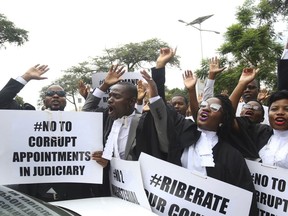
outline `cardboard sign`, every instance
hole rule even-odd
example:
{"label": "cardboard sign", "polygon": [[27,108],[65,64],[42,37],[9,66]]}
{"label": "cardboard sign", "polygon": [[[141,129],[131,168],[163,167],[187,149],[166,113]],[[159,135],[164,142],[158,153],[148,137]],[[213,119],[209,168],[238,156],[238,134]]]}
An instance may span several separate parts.
{"label": "cardboard sign", "polygon": [[145,154],[141,153],[139,160],[141,168],[145,190],[153,212],[159,215],[211,215],[215,216],[222,215],[227,215],[240,216],[249,215],[249,212],[252,198],[252,194],[251,192],[212,178],[193,173],[187,169],[166,162]]}
{"label": "cardboard sign", "polygon": [[68,182],[91,183],[102,183],[103,168],[91,159],[91,152],[98,150],[102,150],[103,146],[102,142],[102,113],[83,112],[45,111],[36,111],[2,110],[0,112],[1,123],[0,128],[1,145],[0,156],[1,184],[39,183],[52,182]]}
{"label": "cardboard sign", "polygon": [[283,168],[271,166],[267,166],[261,163],[249,160],[245,160],[248,166],[252,175],[256,191],[257,204],[259,211],[259,215],[267,215],[274,216],[276,215],[281,216],[287,215],[288,209],[288,191],[287,187],[288,179],[288,170]]}
{"label": "cardboard sign", "polygon": [[130,161],[122,160],[117,158],[113,158],[110,162],[110,184],[111,192],[112,196],[114,196],[142,206],[143,207],[151,211],[151,208],[147,199],[144,189],[140,168],[140,165],[138,161]]}

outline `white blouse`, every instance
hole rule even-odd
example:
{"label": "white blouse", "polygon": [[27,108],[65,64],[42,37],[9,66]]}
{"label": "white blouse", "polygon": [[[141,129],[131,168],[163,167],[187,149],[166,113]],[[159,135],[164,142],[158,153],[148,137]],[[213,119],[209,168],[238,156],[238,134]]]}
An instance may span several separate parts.
{"label": "white blouse", "polygon": [[259,155],[262,160],[263,164],[277,166],[288,169],[288,131],[285,131],[273,130],[273,134],[270,138],[267,144],[259,151]]}
{"label": "white blouse", "polygon": [[214,131],[207,131],[199,129],[202,132],[200,137],[196,144],[184,149],[184,150],[181,157],[181,162],[182,166],[192,171],[195,171],[201,174],[207,176],[206,167],[213,167],[215,166],[212,149],[218,142],[218,137]]}

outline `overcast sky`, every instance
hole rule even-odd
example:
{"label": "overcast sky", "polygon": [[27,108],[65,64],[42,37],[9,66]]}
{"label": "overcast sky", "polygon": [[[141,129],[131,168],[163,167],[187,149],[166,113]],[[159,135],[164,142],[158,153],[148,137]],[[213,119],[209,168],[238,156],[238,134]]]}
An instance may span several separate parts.
{"label": "overcast sky", "polygon": [[113,48],[131,42],[141,42],[153,38],[157,38],[168,43],[172,47],[178,47],[177,54],[181,57],[180,61],[182,70],[169,70],[167,76],[167,84],[169,88],[183,87],[181,72],[188,69],[195,70],[199,68],[201,57],[200,35],[198,30],[179,22],[179,18],[189,23],[199,17],[214,14],[213,16],[202,23],[202,29],[214,30],[221,33],[202,32],[203,56],[209,58],[217,55],[216,50],[223,41],[223,34],[229,26],[235,22],[235,12],[237,7],[242,5],[245,0],[203,0],[199,1],[187,0],[147,0],[143,1],[137,0],[106,0],[102,1],[92,0],[0,0],[0,13],[4,15],[18,27],[28,31],[29,41],[20,47],[8,45],[6,49],[0,49],[0,56],[1,61],[0,68],[1,74],[0,87],[2,88],[11,77],[15,78],[23,73],[30,67],[36,64],[48,64],[51,69],[47,72],[48,80],[42,81],[31,81],[21,92],[19,96],[23,97],[25,102],[29,102],[35,106],[38,98],[40,89],[62,75],[62,71],[87,60],[91,57],[103,54],[104,48]]}

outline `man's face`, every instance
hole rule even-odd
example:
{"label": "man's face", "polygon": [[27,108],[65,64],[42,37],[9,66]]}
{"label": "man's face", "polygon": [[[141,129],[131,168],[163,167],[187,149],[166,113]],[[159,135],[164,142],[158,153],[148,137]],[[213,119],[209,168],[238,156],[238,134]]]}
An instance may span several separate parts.
{"label": "man's face", "polygon": [[112,87],[110,92],[108,101],[109,115],[111,118],[116,119],[120,118],[124,116],[129,116],[134,111],[135,101],[136,103],[136,98],[132,97],[128,90],[125,86],[116,84]]}
{"label": "man's face", "polygon": [[181,96],[175,96],[171,99],[171,103],[177,112],[185,116],[186,116],[186,112],[188,107],[186,103],[185,102],[184,98]]}
{"label": "man's face", "polygon": [[242,95],[242,97],[245,103],[246,103],[252,100],[257,100],[258,92],[259,91],[258,88],[257,84],[255,80],[254,80],[248,84]]}
{"label": "man's face", "polygon": [[65,109],[66,105],[66,94],[62,87],[55,85],[53,85],[47,89],[46,94],[44,100],[44,104],[47,110],[48,109],[49,109],[53,111],[58,111],[58,110],[62,111]]}

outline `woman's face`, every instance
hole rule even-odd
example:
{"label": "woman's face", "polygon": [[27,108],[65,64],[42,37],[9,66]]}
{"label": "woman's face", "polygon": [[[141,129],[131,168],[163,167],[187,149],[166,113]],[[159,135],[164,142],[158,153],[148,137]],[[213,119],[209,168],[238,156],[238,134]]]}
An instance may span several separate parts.
{"label": "woman's face", "polygon": [[269,119],[270,125],[273,129],[280,130],[288,130],[288,99],[280,99],[282,100],[278,100],[272,103],[269,109]]}
{"label": "woman's face", "polygon": [[263,121],[263,110],[261,109],[261,105],[255,101],[250,101],[247,103],[243,104],[242,110],[241,111],[240,116],[244,116],[249,118],[252,122],[257,123],[259,123]]}
{"label": "woman's face", "polygon": [[222,123],[223,113],[223,109],[221,103],[221,101],[217,98],[209,98],[209,99],[200,103],[200,108],[198,112],[197,119],[197,123],[198,127],[204,130],[213,131],[217,131],[218,128],[220,123]]}

